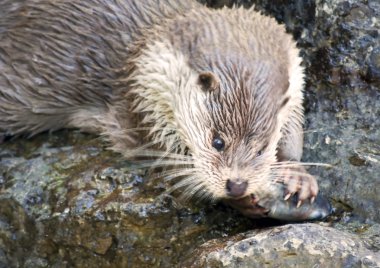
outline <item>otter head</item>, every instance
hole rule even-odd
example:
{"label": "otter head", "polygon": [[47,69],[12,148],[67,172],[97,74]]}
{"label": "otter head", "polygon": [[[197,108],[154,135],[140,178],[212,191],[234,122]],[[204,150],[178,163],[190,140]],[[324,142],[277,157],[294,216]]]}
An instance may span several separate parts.
{"label": "otter head", "polygon": [[192,152],[196,169],[200,174],[194,180],[196,185],[202,185],[198,190],[214,198],[228,198],[239,199],[248,195],[267,195],[273,192],[273,182],[271,178],[271,167],[276,161],[277,146],[281,135],[281,122],[278,122],[278,114],[288,100],[284,94],[288,86],[287,77],[272,63],[263,61],[247,62],[241,59],[237,59],[228,62],[228,66],[223,63],[213,65],[209,70],[199,73],[197,81],[199,88],[193,88],[205,97],[199,103],[194,105],[198,106],[199,112],[193,112],[189,104],[188,111],[189,117],[196,119],[189,125],[181,124],[181,129],[187,129],[182,135],[187,135],[188,145]]}
{"label": "otter head", "polygon": [[253,194],[260,196],[262,194],[267,195],[272,192],[271,167],[276,161],[277,145],[281,136],[281,125],[278,121],[278,114],[287,101],[285,95],[288,85],[287,74],[273,62],[264,60],[246,61],[242,55],[220,57],[220,61],[212,60],[203,64],[195,65],[189,64],[190,59],[169,45],[162,42],[157,42],[146,47],[139,57],[133,77],[134,84],[131,91],[135,96],[134,111],[144,115],[143,123],[151,126],[150,138],[165,148],[165,156],[171,159],[170,164],[178,163],[171,175],[181,177],[175,187],[184,187],[184,195],[216,199],[230,198],[237,199]]}

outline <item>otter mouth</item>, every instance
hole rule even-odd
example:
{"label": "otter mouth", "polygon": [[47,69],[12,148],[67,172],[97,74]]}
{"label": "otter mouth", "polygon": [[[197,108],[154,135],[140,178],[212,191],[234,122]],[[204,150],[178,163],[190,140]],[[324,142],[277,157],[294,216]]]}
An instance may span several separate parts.
{"label": "otter mouth", "polygon": [[250,195],[237,199],[226,199],[224,202],[241,212],[244,215],[251,218],[263,218],[268,217],[269,213],[270,213],[270,209],[263,207],[258,204],[258,199],[254,194],[250,194]]}

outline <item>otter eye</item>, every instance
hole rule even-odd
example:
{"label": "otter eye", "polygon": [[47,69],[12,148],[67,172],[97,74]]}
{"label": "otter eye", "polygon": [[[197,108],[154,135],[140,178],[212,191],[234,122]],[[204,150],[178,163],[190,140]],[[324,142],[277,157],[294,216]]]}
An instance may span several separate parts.
{"label": "otter eye", "polygon": [[212,146],[218,151],[222,151],[224,149],[225,145],[224,140],[220,138],[214,138],[212,142]]}
{"label": "otter eye", "polygon": [[258,157],[262,155],[263,151],[264,150],[259,150],[256,155],[256,157]]}
{"label": "otter eye", "polygon": [[213,73],[209,72],[204,72],[200,74],[199,75],[198,80],[198,84],[201,86],[202,90],[207,91],[213,91],[217,89],[219,84],[219,83],[216,77]]}

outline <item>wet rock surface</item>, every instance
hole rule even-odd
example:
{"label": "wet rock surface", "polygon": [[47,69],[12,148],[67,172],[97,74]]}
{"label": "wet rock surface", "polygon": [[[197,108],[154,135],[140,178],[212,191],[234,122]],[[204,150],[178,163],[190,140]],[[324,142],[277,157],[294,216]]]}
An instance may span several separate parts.
{"label": "wet rock surface", "polygon": [[238,215],[235,211],[222,206],[217,208],[206,204],[194,206],[188,203],[184,204],[179,200],[165,193],[165,183],[148,179],[147,174],[106,149],[97,137],[87,135],[74,131],[61,131],[52,135],[43,134],[31,139],[15,139],[1,144],[0,161],[1,188],[0,197],[0,267],[172,267],[203,242],[213,238],[229,236],[257,226],[254,222]]}
{"label": "wet rock surface", "polygon": [[352,234],[328,227],[308,223],[310,224],[288,225],[251,231],[247,232],[243,235],[236,237],[237,242],[231,242],[235,237],[226,242],[222,243],[218,240],[212,240],[207,242],[198,249],[199,254],[196,260],[191,260],[191,267],[379,267],[380,261],[380,254],[374,254],[367,247],[363,240]]}
{"label": "wet rock surface", "polygon": [[329,219],[329,226],[313,223],[272,226],[273,222],[254,221],[240,216],[234,211],[219,205],[182,203],[176,198],[165,193],[165,183],[152,179],[152,175],[146,173],[107,150],[97,137],[81,134],[75,131],[61,131],[52,135],[44,134],[28,140],[21,138],[7,141],[0,145],[0,267],[255,267],[380,267],[380,226],[380,93],[380,5],[378,0],[332,0],[218,1],[212,0],[207,3],[215,7],[237,3],[249,6],[254,2],[257,8],[285,23],[298,42],[304,56],[307,78],[305,103],[307,120],[306,124],[304,162],[330,163],[333,168],[311,167],[310,171],[318,176],[321,190],[333,203],[336,209],[335,215]]}
{"label": "wet rock surface", "polygon": [[308,133],[306,135],[305,161],[315,161],[333,164],[333,170],[320,169],[318,173],[321,179],[321,186],[334,200],[345,204],[353,208],[354,213],[376,221],[380,221],[380,200],[379,195],[380,175],[380,77],[375,74],[379,63],[376,56],[380,46],[380,6],[378,1],[327,1],[326,3],[318,2],[314,30],[309,32],[310,44],[306,50],[306,64],[310,73],[308,84],[307,105],[308,109],[307,120]]}

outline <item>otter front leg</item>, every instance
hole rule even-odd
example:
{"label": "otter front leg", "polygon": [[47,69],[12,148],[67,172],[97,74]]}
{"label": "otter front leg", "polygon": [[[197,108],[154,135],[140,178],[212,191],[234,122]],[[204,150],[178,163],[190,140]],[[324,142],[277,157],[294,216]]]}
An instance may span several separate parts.
{"label": "otter front leg", "polygon": [[295,163],[285,163],[287,161],[293,161],[298,162],[301,160],[303,143],[303,130],[301,125],[297,120],[291,119],[284,129],[283,134],[278,147],[277,157],[279,162],[284,162],[284,165],[279,169],[279,173],[283,174],[280,178],[280,182],[287,186],[286,187],[284,195],[285,201],[297,193],[298,201],[297,207],[301,205],[305,200],[310,199],[311,204],[314,200],[318,193],[318,185],[316,179],[306,171],[304,167]]}

